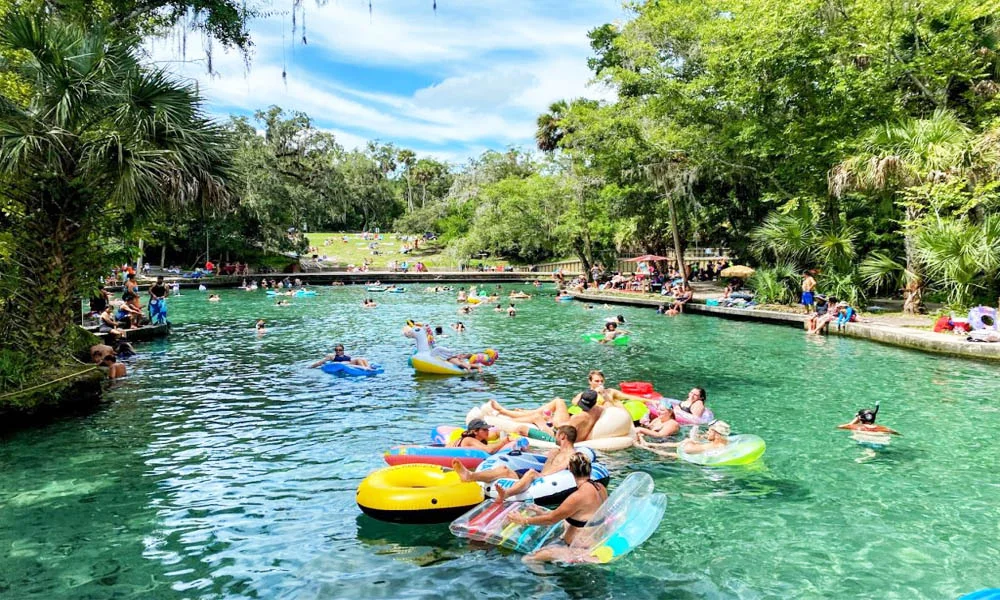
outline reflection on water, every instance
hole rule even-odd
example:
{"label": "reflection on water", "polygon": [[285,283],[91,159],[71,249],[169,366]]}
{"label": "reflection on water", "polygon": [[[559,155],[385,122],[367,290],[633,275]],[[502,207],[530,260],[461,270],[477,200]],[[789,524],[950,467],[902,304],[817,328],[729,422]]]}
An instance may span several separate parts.
{"label": "reflection on water", "polygon": [[[411,346],[398,333],[407,317],[446,325],[457,320],[452,296],[411,293],[384,296],[376,310],[359,311],[362,289],[327,289],[280,309],[261,294],[226,292],[218,305],[193,292],[171,301],[171,317],[177,324],[170,339],[142,345],[129,377],[111,392],[108,405],[89,415],[14,434],[0,446],[0,596],[15,598],[556,598],[949,598],[996,582],[999,456],[986,432],[1000,429],[996,366],[918,354],[844,338],[808,338],[799,330],[691,316],[666,320],[649,310],[622,308],[634,341],[625,348],[580,343],[580,334],[598,330],[607,312],[538,298],[520,303],[517,320],[485,310],[463,318],[470,330],[445,341],[450,348],[500,350],[500,362],[481,378],[417,377],[405,364]],[[666,396],[679,396],[695,385],[707,388],[710,406],[738,432],[756,433],[767,441],[767,454],[751,467],[709,469],[663,459],[637,449],[601,457],[612,471],[612,487],[634,469],[648,471],[669,500],[665,522],[645,545],[614,565],[572,567],[525,565],[518,554],[452,537],[445,526],[401,526],[381,523],[359,514],[354,493],[363,476],[384,464],[380,452],[397,443],[425,443],[436,424],[460,424],[468,410],[491,397],[518,408],[581,392],[591,368],[603,368],[610,381],[649,380]],[[307,366],[337,343],[387,368],[384,377],[336,378]],[[889,443],[861,445],[835,426],[879,400],[879,421],[904,433]],[[256,336],[255,319],[268,320],[268,334]]]}

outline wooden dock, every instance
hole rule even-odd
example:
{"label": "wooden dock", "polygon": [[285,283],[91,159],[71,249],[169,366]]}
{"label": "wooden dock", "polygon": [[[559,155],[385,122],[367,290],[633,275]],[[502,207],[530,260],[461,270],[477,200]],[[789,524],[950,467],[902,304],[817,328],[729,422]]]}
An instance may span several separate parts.
{"label": "wooden dock", "polygon": [[[140,342],[145,342],[168,336],[170,332],[170,323],[156,325],[149,325],[134,329],[122,330],[126,332],[124,340],[131,343]],[[99,326],[89,326],[83,328],[103,339],[106,344],[111,345],[116,341],[116,337],[110,333],[99,333]]]}

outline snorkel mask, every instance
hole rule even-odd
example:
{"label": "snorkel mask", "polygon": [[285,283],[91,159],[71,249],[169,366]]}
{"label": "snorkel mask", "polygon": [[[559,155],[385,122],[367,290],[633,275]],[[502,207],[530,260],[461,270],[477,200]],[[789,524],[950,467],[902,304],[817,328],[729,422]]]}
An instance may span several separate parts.
{"label": "snorkel mask", "polygon": [[875,409],[863,409],[858,411],[857,416],[862,424],[874,424],[876,419],[880,404],[876,403]]}

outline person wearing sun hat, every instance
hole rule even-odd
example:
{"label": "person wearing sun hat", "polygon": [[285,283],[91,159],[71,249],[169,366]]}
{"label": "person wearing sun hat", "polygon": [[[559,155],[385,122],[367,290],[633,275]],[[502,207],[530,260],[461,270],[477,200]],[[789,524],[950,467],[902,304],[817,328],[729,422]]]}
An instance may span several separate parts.
{"label": "person wearing sun hat", "polygon": [[676,453],[659,451],[660,448],[673,448],[682,447],[686,454],[697,454],[709,452],[723,448],[727,445],[731,429],[728,423],[720,420],[715,420],[709,425],[706,437],[704,440],[698,438],[698,427],[693,428],[689,438],[681,442],[673,442],[653,444],[642,439],[638,440],[637,445],[671,458],[677,458]]}
{"label": "person wearing sun hat", "polygon": [[843,301],[838,303],[837,308],[836,324],[838,331],[843,329],[854,317],[854,310],[848,302]]}

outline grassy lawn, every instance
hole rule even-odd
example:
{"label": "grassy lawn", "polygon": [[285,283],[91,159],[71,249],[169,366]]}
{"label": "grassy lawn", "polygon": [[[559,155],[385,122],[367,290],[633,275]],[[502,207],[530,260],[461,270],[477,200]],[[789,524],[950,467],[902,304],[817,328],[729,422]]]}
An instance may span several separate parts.
{"label": "grassy lawn", "polygon": [[[323,260],[340,266],[361,265],[365,257],[374,260],[372,267],[375,271],[386,268],[389,261],[408,261],[411,266],[418,261],[422,262],[430,268],[458,268],[457,259],[444,255],[444,248],[435,241],[429,242],[421,240],[419,249],[404,254],[400,251],[405,243],[397,239],[397,233],[382,233],[382,240],[377,242],[378,255],[373,255],[368,245],[372,242],[362,239],[361,234],[353,233],[306,233],[310,245],[318,249],[318,252],[312,252],[307,255],[316,254],[327,257]],[[483,264],[494,266],[505,261],[493,259],[482,259]],[[479,259],[467,261],[473,268],[480,263]],[[323,245],[329,239],[329,245]],[[346,236],[347,242],[342,241]]]}

